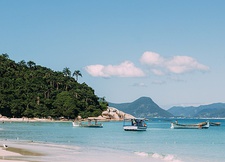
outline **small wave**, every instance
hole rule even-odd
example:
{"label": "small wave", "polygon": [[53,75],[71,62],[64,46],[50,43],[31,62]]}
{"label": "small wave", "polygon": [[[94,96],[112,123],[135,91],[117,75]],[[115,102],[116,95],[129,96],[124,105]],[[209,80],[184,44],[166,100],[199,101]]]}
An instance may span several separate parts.
{"label": "small wave", "polygon": [[180,160],[176,159],[176,156],[171,154],[163,155],[157,153],[153,153],[152,156],[154,158],[159,159],[170,162],[182,162]]}
{"label": "small wave", "polygon": [[139,152],[135,152],[136,155],[143,157],[152,157],[152,158],[164,161],[171,162],[182,162],[182,161],[177,159],[175,155],[169,154],[165,155],[156,153]]}

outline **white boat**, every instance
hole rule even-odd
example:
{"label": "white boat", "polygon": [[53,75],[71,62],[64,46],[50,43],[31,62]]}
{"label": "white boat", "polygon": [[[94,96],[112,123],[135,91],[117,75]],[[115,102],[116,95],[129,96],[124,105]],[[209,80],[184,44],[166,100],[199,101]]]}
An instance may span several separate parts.
{"label": "white boat", "polygon": [[177,122],[171,122],[171,128],[174,129],[208,129],[210,125],[209,121],[204,122],[195,124],[180,124],[176,121]]}
{"label": "white boat", "polygon": [[147,129],[147,125],[145,121],[147,121],[147,119],[143,118],[132,118],[130,119],[124,119],[123,127],[125,131],[145,131]]}
{"label": "white boat", "polygon": [[102,123],[98,123],[98,121],[99,119],[94,117],[90,117],[86,120],[88,121],[81,121],[83,122],[77,121],[75,121],[72,123],[74,127],[78,127],[77,126],[81,127],[85,127],[98,128],[103,128],[103,124]]}

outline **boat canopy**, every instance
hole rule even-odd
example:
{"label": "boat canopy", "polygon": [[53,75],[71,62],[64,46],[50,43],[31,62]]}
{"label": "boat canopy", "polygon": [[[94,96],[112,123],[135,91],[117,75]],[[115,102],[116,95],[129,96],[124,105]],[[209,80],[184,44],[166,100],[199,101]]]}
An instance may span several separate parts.
{"label": "boat canopy", "polygon": [[128,121],[129,120],[144,121],[148,121],[148,119],[144,118],[127,118],[123,119]]}

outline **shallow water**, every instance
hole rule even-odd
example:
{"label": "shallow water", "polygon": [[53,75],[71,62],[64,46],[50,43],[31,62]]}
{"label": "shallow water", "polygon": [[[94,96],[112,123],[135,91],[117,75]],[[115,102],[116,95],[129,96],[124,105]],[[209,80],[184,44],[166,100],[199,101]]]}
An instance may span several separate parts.
{"label": "shallow water", "polygon": [[[37,150],[43,150],[49,154],[49,156],[41,157],[35,157],[39,160],[44,161],[60,160],[69,161],[73,159],[77,161],[86,161],[90,160],[95,161],[103,161],[106,159],[119,162],[125,161],[129,161],[133,162],[138,161],[140,162],[151,161],[192,162],[205,162],[209,161],[220,162],[224,161],[225,157],[224,152],[225,140],[223,139],[225,132],[225,120],[209,120],[211,121],[222,122],[220,127],[215,126],[208,129],[170,129],[170,124],[171,120],[163,119],[150,119],[148,122],[148,127],[147,131],[140,132],[124,131],[122,127],[123,123],[121,122],[104,122],[104,128],[89,128],[73,127],[71,122],[44,122],[22,123],[16,122],[0,124],[0,140],[12,140],[17,142],[18,146],[25,143],[31,145],[32,148],[42,147]],[[196,123],[206,121],[203,119],[179,119],[178,123]]]}

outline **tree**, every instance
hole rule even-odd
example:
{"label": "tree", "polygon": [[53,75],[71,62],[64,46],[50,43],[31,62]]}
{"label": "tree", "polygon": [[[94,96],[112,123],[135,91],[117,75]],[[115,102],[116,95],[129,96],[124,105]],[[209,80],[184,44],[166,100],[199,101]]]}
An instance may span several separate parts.
{"label": "tree", "polygon": [[18,62],[18,65],[22,66],[26,66],[26,62],[24,60],[20,60],[22,61]]}
{"label": "tree", "polygon": [[71,72],[68,67],[65,67],[63,70],[63,74],[66,76],[71,76]]}
{"label": "tree", "polygon": [[29,68],[36,67],[36,64],[32,61],[28,61],[27,64]]}
{"label": "tree", "polygon": [[73,76],[76,76],[76,81],[78,81],[78,77],[81,76],[82,78],[82,75],[80,71],[79,70],[75,70],[73,74]]}
{"label": "tree", "polygon": [[73,95],[69,92],[64,92],[66,91],[62,92],[57,95],[55,100],[53,104],[58,115],[63,116],[67,118],[71,118],[70,117],[74,118],[78,116],[79,110],[76,106],[76,101],[73,97]]}
{"label": "tree", "polygon": [[9,59],[9,55],[6,53],[1,55],[5,58],[8,59]]}
{"label": "tree", "polygon": [[[70,76],[71,72],[70,72],[69,68],[64,68],[63,72],[56,72],[48,68],[44,67],[38,66],[32,61],[27,62],[27,63],[23,60],[17,63],[14,61],[9,59],[7,54],[2,54],[0,57],[0,112],[3,116],[12,117],[47,117],[49,116],[57,118],[61,116],[68,118],[73,119],[79,115],[83,117],[94,116],[100,115],[102,111],[106,109],[106,104],[104,100],[99,100],[99,97],[94,94],[94,90],[85,83],[79,84],[74,78]],[[82,76],[79,70],[78,70],[74,72],[74,74],[78,80],[78,76]]]}

